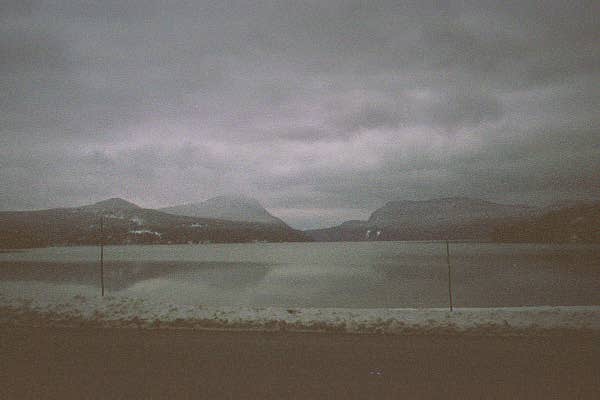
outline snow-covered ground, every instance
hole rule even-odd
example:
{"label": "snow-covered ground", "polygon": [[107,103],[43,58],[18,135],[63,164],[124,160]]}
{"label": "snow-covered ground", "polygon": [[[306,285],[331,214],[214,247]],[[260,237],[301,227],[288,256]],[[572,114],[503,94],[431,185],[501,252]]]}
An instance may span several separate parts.
{"label": "snow-covered ground", "polygon": [[434,308],[418,309],[405,309],[287,308],[209,307],[197,305],[167,304],[132,298],[107,296],[103,298],[78,295],[63,303],[51,303],[32,299],[8,297],[0,294],[0,322],[12,324],[77,325],[88,323],[114,327],[213,329],[316,331],[399,334],[416,333],[448,334],[457,333],[494,334],[540,334],[559,331],[581,331],[600,334],[600,306],[523,307],[511,308],[459,308],[451,312],[447,309]]}

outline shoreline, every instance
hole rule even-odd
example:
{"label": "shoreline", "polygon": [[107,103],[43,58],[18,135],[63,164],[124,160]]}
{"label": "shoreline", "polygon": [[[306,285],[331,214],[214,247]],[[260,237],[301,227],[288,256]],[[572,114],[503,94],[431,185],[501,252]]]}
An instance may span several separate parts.
{"label": "shoreline", "polygon": [[104,298],[76,295],[64,302],[47,303],[33,299],[8,298],[0,295],[0,326],[126,328],[172,330],[269,332],[302,332],[391,335],[544,336],[566,335],[572,333],[587,336],[600,336],[600,306],[555,306],[495,308],[456,308],[452,311],[439,308],[354,309],[336,308],[218,307],[152,302],[137,298],[108,296]]}

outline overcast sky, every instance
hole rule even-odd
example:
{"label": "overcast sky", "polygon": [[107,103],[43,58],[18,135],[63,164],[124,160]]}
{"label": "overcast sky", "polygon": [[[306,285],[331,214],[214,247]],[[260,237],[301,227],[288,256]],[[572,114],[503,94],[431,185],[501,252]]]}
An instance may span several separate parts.
{"label": "overcast sky", "polygon": [[273,213],[297,228],[330,226],[348,219],[367,218],[370,212],[392,199],[416,200],[450,196],[468,196],[509,203],[547,204],[568,199],[600,199],[600,2],[596,1],[366,1],[224,1],[131,0],[69,1],[3,0],[0,4],[0,210],[18,210],[80,205],[118,196],[150,208],[204,200],[215,195],[238,193],[255,197]]}

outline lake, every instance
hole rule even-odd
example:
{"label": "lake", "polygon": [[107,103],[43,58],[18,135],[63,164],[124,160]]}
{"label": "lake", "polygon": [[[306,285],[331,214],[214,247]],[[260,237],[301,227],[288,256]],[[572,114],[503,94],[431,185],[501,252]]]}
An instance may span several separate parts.
{"label": "lake", "polygon": [[[106,295],[134,297],[179,304],[201,304],[215,306],[337,307],[360,308],[415,307],[444,307],[448,305],[448,273],[445,242],[343,242],[339,243],[276,243],[133,246],[107,246],[104,250]],[[452,287],[455,307],[503,307],[549,305],[600,305],[600,245],[575,245],[450,243]],[[0,291],[4,296],[32,298],[54,302],[68,301],[78,294],[89,296],[100,295],[99,247],[57,247],[0,253]]]}

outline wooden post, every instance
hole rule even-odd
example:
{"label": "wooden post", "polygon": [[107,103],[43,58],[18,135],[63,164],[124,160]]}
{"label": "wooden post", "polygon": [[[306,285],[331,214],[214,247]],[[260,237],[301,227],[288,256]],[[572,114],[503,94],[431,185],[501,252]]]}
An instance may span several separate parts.
{"label": "wooden post", "polygon": [[451,270],[450,259],[449,246],[449,242],[450,241],[446,240],[446,258],[448,270],[448,287],[449,301],[450,311],[453,311],[453,301],[452,297],[451,280]]}
{"label": "wooden post", "polygon": [[103,257],[104,236],[103,223],[103,216],[101,216],[100,225],[100,231],[101,235],[100,240],[100,264],[101,286],[101,295],[104,296],[104,278]]}

